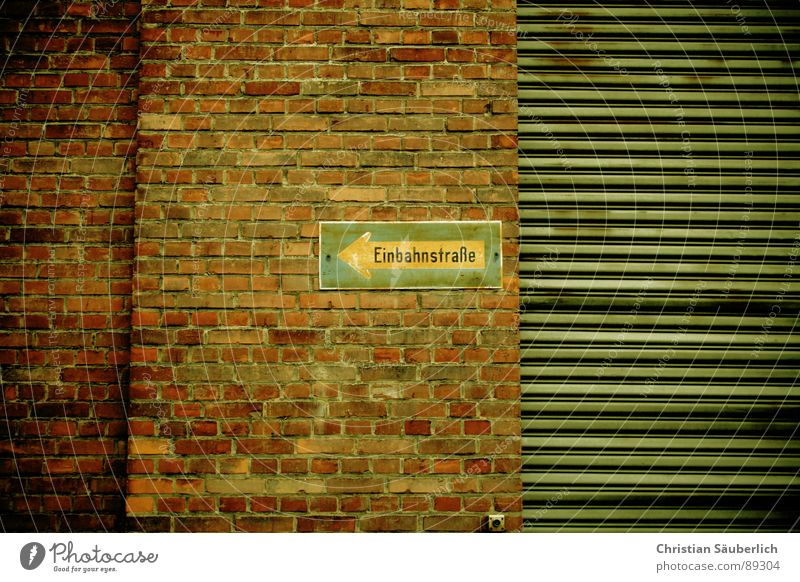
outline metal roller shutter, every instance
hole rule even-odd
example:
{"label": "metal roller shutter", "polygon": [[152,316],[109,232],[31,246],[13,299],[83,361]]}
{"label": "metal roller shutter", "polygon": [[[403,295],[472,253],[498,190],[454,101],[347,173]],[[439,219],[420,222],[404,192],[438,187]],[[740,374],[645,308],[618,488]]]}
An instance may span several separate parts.
{"label": "metal roller shutter", "polygon": [[799,367],[800,245],[800,144],[797,67],[800,50],[800,7],[796,4],[732,2],[635,4],[520,2],[518,8],[520,137],[524,510],[526,531],[649,530],[742,531],[796,530],[800,513]]}

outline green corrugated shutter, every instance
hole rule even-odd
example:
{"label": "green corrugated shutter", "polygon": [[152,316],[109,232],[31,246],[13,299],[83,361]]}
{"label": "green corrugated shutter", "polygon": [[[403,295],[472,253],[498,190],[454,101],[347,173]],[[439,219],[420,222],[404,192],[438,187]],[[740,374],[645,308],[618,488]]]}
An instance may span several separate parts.
{"label": "green corrugated shutter", "polygon": [[585,530],[795,530],[800,512],[799,368],[800,245],[800,142],[797,69],[800,44],[800,8],[797,3],[716,2],[712,3],[597,4],[521,1],[519,5],[520,187],[521,235],[524,506],[526,531]]}

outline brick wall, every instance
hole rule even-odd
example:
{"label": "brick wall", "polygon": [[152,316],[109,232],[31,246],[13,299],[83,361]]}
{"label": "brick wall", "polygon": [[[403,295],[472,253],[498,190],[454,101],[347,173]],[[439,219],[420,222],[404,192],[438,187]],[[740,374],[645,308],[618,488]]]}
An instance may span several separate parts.
{"label": "brick wall", "polygon": [[[140,51],[133,276],[128,279],[124,237],[102,248],[114,254],[114,279],[98,264],[95,278],[114,287],[114,305],[97,303],[95,339],[126,327],[127,288],[132,280],[131,364],[128,402],[127,529],[153,531],[470,531],[480,529],[488,512],[505,512],[509,530],[520,526],[517,251],[514,3],[498,0],[144,0],[139,20]],[[317,275],[319,220],[378,221],[503,220],[505,269],[504,290],[320,292]],[[105,398],[113,398],[112,349],[103,345],[90,370],[107,378]],[[5,390],[20,420],[13,428],[35,424],[29,396]],[[19,257],[10,256],[4,292],[19,302]],[[104,439],[88,439],[121,453],[116,431],[124,425],[103,420]],[[134,181],[108,188],[110,197],[89,191],[93,201],[117,199],[115,217]],[[70,397],[68,406],[83,405],[71,430],[97,425],[85,400]],[[115,143],[106,169],[120,179],[127,149]],[[67,145],[60,158],[82,160],[85,156]],[[65,242],[45,245],[73,253],[82,246]],[[73,166],[76,177],[89,183],[93,174]],[[65,368],[43,363],[36,368],[42,374]],[[76,459],[66,456],[62,470],[74,471]],[[25,180],[37,180],[42,172],[29,168]],[[30,277],[44,278],[41,261]],[[51,220],[59,220],[58,209],[47,207]],[[65,89],[77,100],[82,88]],[[19,306],[16,321],[31,310]]]}
{"label": "brick wall", "polygon": [[137,43],[134,20],[139,7],[121,2],[93,13],[89,2],[49,2],[37,3],[5,2],[0,13],[4,56],[0,86],[0,220],[3,244],[0,256],[0,358],[3,394],[0,469],[0,521],[4,530],[77,531],[122,528],[126,426],[122,397],[128,360],[134,179],[133,172]]}

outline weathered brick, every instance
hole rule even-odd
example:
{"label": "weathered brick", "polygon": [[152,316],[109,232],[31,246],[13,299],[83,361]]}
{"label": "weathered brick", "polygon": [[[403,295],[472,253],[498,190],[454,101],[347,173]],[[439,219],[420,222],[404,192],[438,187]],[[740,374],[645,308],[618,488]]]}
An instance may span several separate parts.
{"label": "weathered brick", "polygon": [[430,62],[443,61],[445,57],[445,53],[444,49],[438,48],[397,48],[391,50],[391,59],[397,61],[425,61]]}
{"label": "weathered brick", "polygon": [[[4,295],[4,382],[14,383],[6,411],[18,434],[43,439],[17,451],[23,476],[14,498],[45,469],[51,480],[25,491],[35,511],[29,521],[76,531],[84,524],[114,525],[123,503],[113,478],[127,451],[127,511],[143,531],[473,531],[492,508],[508,513],[508,524],[519,523],[519,444],[495,451],[506,436],[519,436],[519,370],[516,266],[519,215],[515,206],[517,176],[513,3],[415,0],[354,12],[338,0],[291,0],[289,8],[219,8],[218,4],[165,0],[142,6],[140,31],[130,25],[132,4],[81,29],[89,44],[76,44],[82,3],[71,9],[47,46],[27,49],[3,80],[0,103],[7,121],[17,109],[28,118],[6,150],[0,176],[9,244],[1,257],[0,290]],[[318,291],[318,221],[490,220],[504,220],[505,291]],[[75,470],[88,474],[96,507],[74,496],[68,520],[46,488],[70,497],[67,481]],[[48,343],[52,309],[57,310],[57,348]],[[493,459],[465,479],[457,477],[485,457]],[[130,360],[129,404],[120,407]],[[51,248],[55,251],[55,274],[48,274]]]}
{"label": "weathered brick", "polygon": [[411,515],[367,515],[359,519],[358,526],[360,531],[369,532],[412,532],[418,530],[418,517]]}
{"label": "weathered brick", "polygon": [[300,84],[295,82],[283,82],[261,81],[245,83],[245,93],[249,95],[296,95],[300,93]]}

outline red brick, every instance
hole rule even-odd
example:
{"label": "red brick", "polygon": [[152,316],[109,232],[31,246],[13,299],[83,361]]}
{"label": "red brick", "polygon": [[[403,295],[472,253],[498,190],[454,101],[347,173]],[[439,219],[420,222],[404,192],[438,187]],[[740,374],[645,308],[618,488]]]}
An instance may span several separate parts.
{"label": "red brick", "polygon": [[396,48],[391,50],[391,59],[397,61],[405,61],[434,62],[443,61],[445,57],[445,50],[438,48]]}
{"label": "red brick", "polygon": [[489,421],[479,420],[468,420],[464,422],[464,434],[472,435],[487,434],[491,432],[491,424]]}
{"label": "red brick", "polygon": [[321,343],[324,337],[323,333],[315,330],[269,330],[269,342],[277,344],[314,344]]}
{"label": "red brick", "polygon": [[437,497],[434,501],[434,511],[457,512],[461,510],[461,498],[456,496],[450,496],[448,497]]}
{"label": "red brick", "polygon": [[431,424],[429,420],[409,420],[405,422],[405,434],[410,435],[431,435]]}
{"label": "red brick", "polygon": [[300,84],[295,82],[281,82],[260,81],[245,83],[245,93],[249,95],[297,95],[300,91]]}

